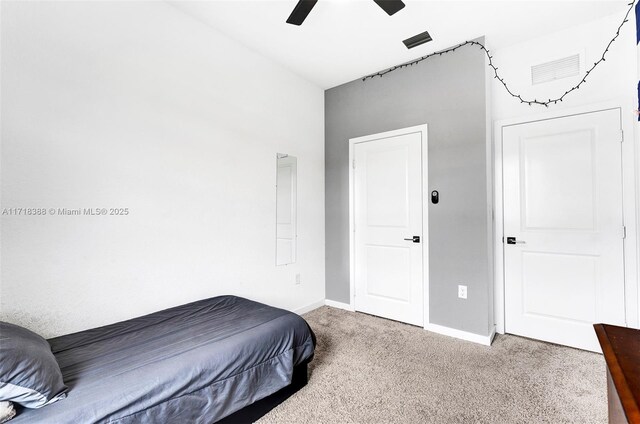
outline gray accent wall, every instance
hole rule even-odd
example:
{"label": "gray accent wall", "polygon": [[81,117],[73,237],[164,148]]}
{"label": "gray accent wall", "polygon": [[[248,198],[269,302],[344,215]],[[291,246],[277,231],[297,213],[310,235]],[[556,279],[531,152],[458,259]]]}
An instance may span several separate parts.
{"label": "gray accent wall", "polygon": [[[325,91],[325,185],[326,241],[326,298],[338,302],[350,303],[349,260],[349,237],[348,142],[351,138],[423,124],[428,124],[429,187],[425,188],[425,195],[436,189],[440,194],[440,202],[436,205],[429,203],[429,234],[430,264],[429,273],[430,323],[487,336],[493,327],[492,307],[493,291],[491,240],[490,152],[487,134],[487,93],[485,55],[476,47],[463,47],[453,53],[435,57],[414,66],[394,71],[381,78],[358,80]],[[468,298],[464,300],[457,297],[457,284],[468,285]]]}

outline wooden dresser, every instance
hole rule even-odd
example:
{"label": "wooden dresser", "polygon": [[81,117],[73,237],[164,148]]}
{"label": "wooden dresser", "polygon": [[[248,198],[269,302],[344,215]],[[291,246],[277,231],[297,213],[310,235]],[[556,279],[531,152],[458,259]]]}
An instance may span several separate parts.
{"label": "wooden dresser", "polygon": [[614,424],[623,423],[640,424],[640,330],[604,324],[595,324],[594,327],[607,364],[607,382],[609,423]]}

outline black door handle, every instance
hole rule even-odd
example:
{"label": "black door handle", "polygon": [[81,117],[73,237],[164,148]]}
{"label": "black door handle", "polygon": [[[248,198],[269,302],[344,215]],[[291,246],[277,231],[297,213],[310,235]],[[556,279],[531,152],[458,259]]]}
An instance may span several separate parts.
{"label": "black door handle", "polygon": [[523,241],[519,241],[515,238],[517,237],[507,237],[507,244],[525,244],[525,242]]}
{"label": "black door handle", "polygon": [[420,236],[414,236],[411,238],[404,238],[405,241],[412,241],[414,243],[420,243]]}

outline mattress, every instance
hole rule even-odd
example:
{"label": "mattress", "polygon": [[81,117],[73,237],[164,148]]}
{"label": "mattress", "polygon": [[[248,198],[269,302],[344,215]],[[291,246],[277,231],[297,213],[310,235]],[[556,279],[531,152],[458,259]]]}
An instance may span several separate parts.
{"label": "mattress", "polygon": [[315,336],[303,318],[293,313],[234,296],[221,296],[195,302],[126,321],[48,340],[61,368],[65,383],[70,388],[67,398],[40,409],[22,409],[11,423],[148,423],[170,422],[212,423],[290,384],[294,367],[312,359],[315,346]]}

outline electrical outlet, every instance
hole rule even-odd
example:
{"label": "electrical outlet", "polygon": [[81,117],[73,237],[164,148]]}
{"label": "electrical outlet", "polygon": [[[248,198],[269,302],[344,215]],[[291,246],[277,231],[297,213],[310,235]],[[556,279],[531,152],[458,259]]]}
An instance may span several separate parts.
{"label": "electrical outlet", "polygon": [[301,274],[297,273],[295,279],[295,284],[298,285],[301,283]]}
{"label": "electrical outlet", "polygon": [[467,299],[467,286],[465,285],[458,285],[458,297],[462,299]]}

